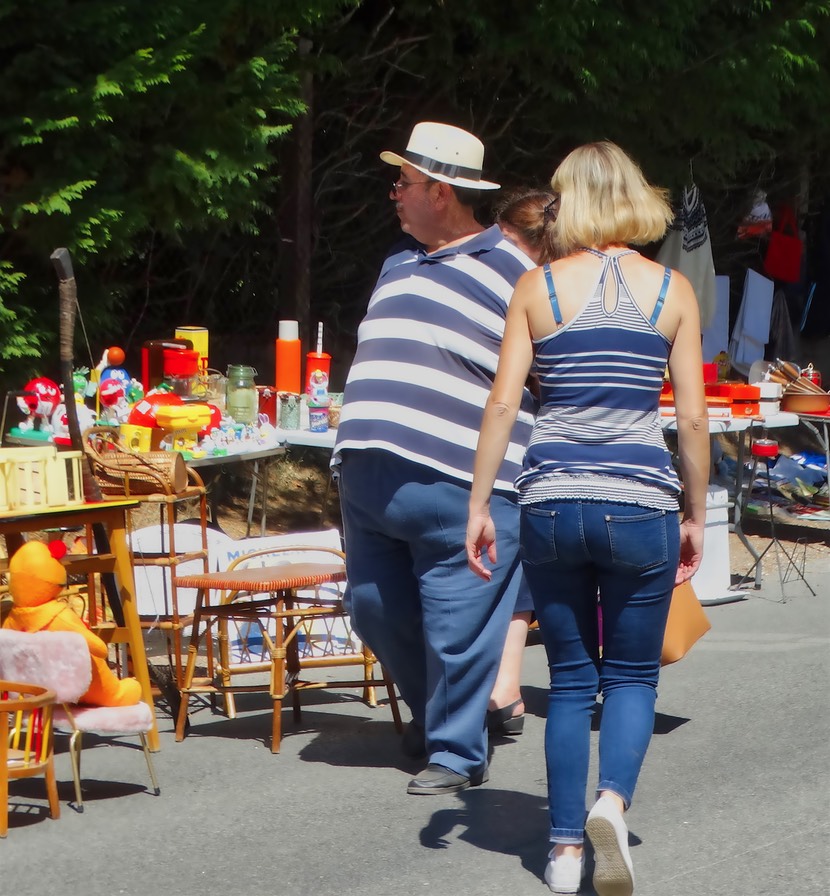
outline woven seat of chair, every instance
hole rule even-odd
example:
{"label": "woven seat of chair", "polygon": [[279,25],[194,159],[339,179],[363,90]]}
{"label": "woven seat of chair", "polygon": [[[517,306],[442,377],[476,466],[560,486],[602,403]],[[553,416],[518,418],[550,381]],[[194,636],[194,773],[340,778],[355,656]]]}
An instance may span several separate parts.
{"label": "woven seat of chair", "polygon": [[203,574],[176,576],[174,580],[177,586],[181,588],[212,589],[258,593],[265,592],[290,590],[312,586],[334,581],[346,581],[345,567],[322,563],[291,563],[279,566],[239,569],[228,572],[218,572]]}

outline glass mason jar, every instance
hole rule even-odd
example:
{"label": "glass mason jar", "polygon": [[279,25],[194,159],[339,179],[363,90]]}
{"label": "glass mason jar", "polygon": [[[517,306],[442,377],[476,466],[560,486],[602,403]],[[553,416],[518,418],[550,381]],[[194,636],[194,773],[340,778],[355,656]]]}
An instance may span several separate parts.
{"label": "glass mason jar", "polygon": [[258,395],[254,379],[258,372],[253,367],[245,365],[229,365],[227,372],[226,399],[226,412],[239,424],[252,424],[256,422],[258,414]]}

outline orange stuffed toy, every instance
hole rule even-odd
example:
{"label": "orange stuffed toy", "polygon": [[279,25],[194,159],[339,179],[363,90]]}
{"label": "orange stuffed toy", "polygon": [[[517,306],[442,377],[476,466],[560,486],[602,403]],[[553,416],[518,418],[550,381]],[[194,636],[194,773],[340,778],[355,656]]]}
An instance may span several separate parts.
{"label": "orange stuffed toy", "polygon": [[[31,541],[23,545],[12,557],[9,564],[9,589],[14,604],[3,624],[4,628],[30,632],[46,630],[72,631],[82,633],[87,643],[91,656],[92,680],[89,688],[79,702],[101,706],[121,706],[137,704],[141,699],[141,686],[135,678],[119,679],[107,664],[108,650],[105,642],[91,631],[69,605],[58,597],[67,580],[65,569],[45,543]],[[66,551],[62,542],[53,542],[54,550],[62,556]]]}

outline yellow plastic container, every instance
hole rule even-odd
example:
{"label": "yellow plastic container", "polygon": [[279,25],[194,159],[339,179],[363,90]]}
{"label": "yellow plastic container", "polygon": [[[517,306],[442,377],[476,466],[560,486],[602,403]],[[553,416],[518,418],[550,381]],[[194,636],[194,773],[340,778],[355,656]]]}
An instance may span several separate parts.
{"label": "yellow plastic container", "polygon": [[211,410],[206,404],[192,403],[178,405],[163,405],[157,407],[155,417],[157,425],[163,429],[174,430],[184,429],[197,431],[202,429],[211,421]]}
{"label": "yellow plastic container", "polygon": [[211,417],[211,411],[209,407],[203,404],[192,403],[183,405],[159,406],[156,412],[156,422],[159,427],[168,431],[171,445],[174,451],[191,452],[196,449],[198,442],[198,433],[210,423]]}

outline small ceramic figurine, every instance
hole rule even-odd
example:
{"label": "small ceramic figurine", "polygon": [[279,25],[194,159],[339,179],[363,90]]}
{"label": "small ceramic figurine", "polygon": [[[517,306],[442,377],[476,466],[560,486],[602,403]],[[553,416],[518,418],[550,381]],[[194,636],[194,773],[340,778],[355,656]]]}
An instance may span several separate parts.
{"label": "small ceramic figurine", "polygon": [[308,399],[309,406],[323,407],[327,407],[329,402],[328,393],[328,386],[329,382],[328,375],[323,371],[318,369],[312,372],[309,378]]}

